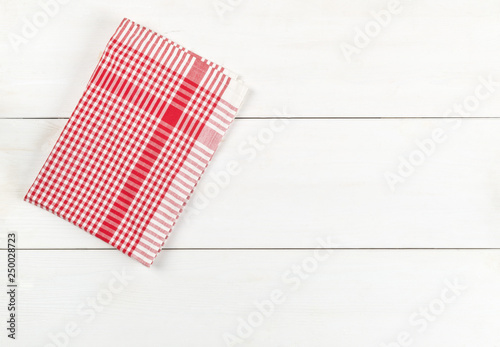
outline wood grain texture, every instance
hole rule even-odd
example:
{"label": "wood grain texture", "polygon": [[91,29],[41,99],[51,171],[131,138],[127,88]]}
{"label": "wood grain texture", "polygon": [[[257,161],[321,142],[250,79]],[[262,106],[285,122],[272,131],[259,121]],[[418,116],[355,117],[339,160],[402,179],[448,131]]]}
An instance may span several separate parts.
{"label": "wood grain texture", "polygon": [[[496,325],[500,318],[499,277],[500,251],[335,251],[297,286],[286,280],[292,265],[299,265],[314,255],[311,251],[169,251],[149,269],[124,258],[118,251],[19,251],[19,270],[22,275],[19,291],[19,316],[20,336],[17,345],[29,346],[50,344],[49,334],[60,334],[69,322],[75,322],[80,333],[70,339],[69,346],[109,345],[132,346],[225,346],[223,336],[225,332],[236,334],[240,318],[244,320],[256,309],[255,302],[267,301],[274,290],[281,291],[284,299],[241,345],[254,346],[377,346],[394,341],[402,331],[407,331],[413,341],[412,346],[494,346],[499,343]],[[450,298],[421,332],[408,319],[419,310],[437,304],[449,281],[463,287],[456,296],[446,293]],[[126,274],[125,285],[112,284],[116,291],[108,298],[105,293],[110,289],[109,281],[115,277],[115,272]],[[101,311],[91,315],[88,300],[95,300]],[[5,307],[5,295],[0,295],[0,306]],[[5,335],[0,334],[0,344],[7,343]],[[0,251],[1,260],[5,258],[5,251]]]}
{"label": "wood grain texture", "polygon": [[[322,1],[142,0],[65,0],[17,1],[0,0],[0,276],[7,276],[6,234],[14,230],[18,236],[18,341],[12,341],[0,332],[0,346],[52,346],[56,345],[81,346],[225,346],[224,333],[236,335],[241,324],[258,315],[257,303],[268,301],[277,289],[285,298],[236,346],[449,347],[499,347],[498,325],[500,308],[500,180],[500,110],[499,65],[500,2],[492,0],[420,1],[401,0],[397,14],[386,15],[391,3],[384,0]],[[56,216],[22,201],[82,93],[106,43],[123,17],[128,17],[237,72],[250,89],[247,100],[153,267],[149,270]],[[347,60],[342,50],[376,25],[377,17],[387,23]],[[7,295],[0,295],[0,319],[7,317]],[[221,16],[214,7],[222,3],[231,5]],[[45,17],[47,21],[37,24],[28,35],[22,31]],[[77,336],[66,337],[69,323]],[[313,249],[326,243],[332,251]]]}
{"label": "wood grain texture", "polygon": [[[479,77],[493,76],[500,82],[498,34],[500,30],[500,3],[492,0],[484,1],[462,0],[441,2],[402,0],[397,14],[392,15],[378,33],[368,38],[366,45],[348,61],[342,52],[342,44],[354,45],[359,30],[366,33],[377,14],[389,8],[386,0],[327,1],[317,0],[241,1],[220,17],[213,5],[227,0],[165,1],[113,0],[104,2],[95,0],[68,1],[37,27],[22,44],[11,43],[13,35],[22,36],[27,21],[33,24],[43,10],[38,1],[6,2],[0,14],[0,96],[0,117],[68,117],[74,108],[107,41],[123,17],[128,17],[159,32],[240,74],[251,90],[240,116],[268,116],[275,109],[286,105],[292,115],[307,117],[441,117],[452,105],[473,94]],[[500,93],[496,93],[473,112],[473,116],[498,117]]]}
{"label": "wood grain texture", "polygon": [[[335,239],[339,247],[353,248],[364,247],[452,247],[500,247],[500,204],[498,199],[500,164],[500,120],[469,120],[462,121],[460,128],[454,129],[455,124],[442,120],[295,120],[283,125],[270,120],[236,120],[166,244],[167,248],[308,248],[316,237],[329,235]],[[109,247],[100,241],[57,217],[21,200],[48,154],[65,120],[0,120],[0,139],[3,193],[0,202],[3,228],[23,233],[19,247],[30,248],[87,247]],[[401,161],[420,149],[418,143],[428,141],[435,129],[443,129],[445,142],[435,143],[435,148],[404,182],[397,183],[393,192],[385,179],[387,171],[397,175]],[[229,175],[226,168],[230,161],[239,165],[239,174]],[[252,136],[257,139],[258,150],[250,145]],[[281,132],[270,133],[270,128],[280,125]],[[261,134],[266,134],[263,143],[258,140]]]}

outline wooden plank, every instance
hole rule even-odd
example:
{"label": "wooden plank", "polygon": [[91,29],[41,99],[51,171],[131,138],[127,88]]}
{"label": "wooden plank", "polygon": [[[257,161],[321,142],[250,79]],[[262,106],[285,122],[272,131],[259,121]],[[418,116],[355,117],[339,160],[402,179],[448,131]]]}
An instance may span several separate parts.
{"label": "wooden plank", "polygon": [[[369,247],[500,247],[499,179],[500,167],[500,119],[454,121],[438,120],[293,120],[286,124],[272,120],[237,120],[229,132],[167,243],[168,248],[307,248],[317,236],[333,237],[338,247],[350,248]],[[109,247],[99,240],[45,211],[22,201],[23,197],[42,165],[65,122],[61,120],[0,120],[0,184],[2,192],[0,200],[0,229],[15,230],[20,234],[20,248]],[[392,192],[385,177],[389,173],[400,178]],[[417,163],[412,174],[404,178],[409,168],[405,161]],[[229,174],[228,165],[238,167],[238,174]]]}
{"label": "wooden plank", "polygon": [[[237,328],[251,317],[254,327],[240,345],[259,346],[382,346],[396,341],[402,332],[407,332],[413,346],[492,346],[498,342],[497,325],[500,318],[500,278],[497,273],[500,260],[500,251],[336,251],[329,254],[321,249],[320,260],[314,260],[314,251],[165,251],[150,270],[125,258],[118,251],[18,251],[18,340],[9,345],[51,345],[51,336],[57,336],[62,343],[67,325],[73,322],[76,335],[68,338],[70,346],[111,345],[127,346],[150,345],[197,346],[226,346],[223,337],[226,333],[238,336]],[[255,305],[276,296],[276,291],[281,292],[280,299],[269,306],[267,317],[260,314]],[[6,295],[0,295],[0,305],[6,314]],[[295,264],[305,277],[301,279],[291,270]],[[5,345],[7,340],[5,332],[0,335],[0,344]],[[1,273],[5,274],[4,261],[0,261]],[[0,259],[6,259],[5,251],[0,251]],[[125,278],[121,283],[117,277]]]}
{"label": "wooden plank", "polygon": [[[44,12],[40,2],[32,0],[5,4],[0,14],[0,50],[0,117],[40,117],[69,116],[76,104],[104,46],[122,18],[127,16],[226,66],[242,75],[251,90],[240,116],[266,116],[285,105],[292,116],[381,117],[440,117],[456,103],[460,104],[476,91],[480,76],[500,80],[497,58],[500,54],[500,46],[496,44],[500,28],[500,2],[491,0],[485,1],[461,0],[412,2],[404,0],[393,9],[386,0],[324,1],[279,0],[272,3],[263,0],[251,1],[165,1],[111,0],[104,3],[96,0],[70,1]],[[476,116],[497,116],[500,105],[499,93],[494,93],[471,113]],[[221,17],[214,7],[223,3],[233,3]],[[347,60],[343,50],[348,44],[357,51]]]}

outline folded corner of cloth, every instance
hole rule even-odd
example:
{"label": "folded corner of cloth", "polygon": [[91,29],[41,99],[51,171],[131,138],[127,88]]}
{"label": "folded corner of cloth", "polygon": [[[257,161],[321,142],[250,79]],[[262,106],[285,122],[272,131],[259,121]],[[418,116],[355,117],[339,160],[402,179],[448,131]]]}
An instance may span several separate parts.
{"label": "folded corner of cloth", "polygon": [[171,230],[240,107],[247,89],[234,73],[190,51],[171,40],[125,18],[110,39],[76,107],[34,182],[25,196],[24,200],[51,212],[106,242],[146,266],[150,266],[160,251]]}

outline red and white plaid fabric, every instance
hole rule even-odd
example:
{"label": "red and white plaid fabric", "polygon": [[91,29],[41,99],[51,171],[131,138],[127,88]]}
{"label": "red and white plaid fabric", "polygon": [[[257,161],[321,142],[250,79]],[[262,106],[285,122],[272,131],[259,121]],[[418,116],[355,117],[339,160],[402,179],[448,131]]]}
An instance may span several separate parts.
{"label": "red and white plaid fabric", "polygon": [[25,200],[47,210],[87,231],[145,265],[150,266],[163,245],[177,219],[241,105],[246,89],[234,74],[152,31],[125,18],[107,45],[82,97],[35,181],[25,196]]}

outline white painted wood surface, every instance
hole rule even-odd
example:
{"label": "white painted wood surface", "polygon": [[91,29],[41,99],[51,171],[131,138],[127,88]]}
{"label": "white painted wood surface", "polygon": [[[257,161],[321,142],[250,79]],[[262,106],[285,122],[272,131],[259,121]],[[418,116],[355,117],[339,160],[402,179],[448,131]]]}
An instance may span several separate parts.
{"label": "white painted wood surface", "polygon": [[[207,171],[167,244],[168,248],[289,248],[309,247],[316,237],[329,236],[335,239],[339,247],[349,248],[394,247],[500,247],[500,160],[500,119],[463,120],[461,127],[453,131],[454,121],[417,119],[357,120],[295,120],[287,124],[279,124],[283,129],[253,157],[247,153],[251,147],[247,139],[260,134],[274,124],[271,120],[244,120],[236,120]],[[107,248],[106,244],[62,220],[22,200],[48,154],[65,120],[0,120],[0,165],[4,168],[2,209],[5,213],[4,226],[26,235],[20,241],[20,246],[26,248],[92,247]],[[447,129],[446,141],[435,145],[434,151],[414,173],[391,190],[384,176],[388,171],[398,175],[399,156],[407,157],[419,148],[415,142],[426,140],[436,128]],[[230,184],[217,184],[217,195],[212,197],[212,187],[220,176],[226,175],[226,164],[231,161],[237,162],[241,168],[239,174],[230,176]]]}
{"label": "white painted wood surface", "polygon": [[[392,6],[387,1],[234,1],[137,1],[64,1],[22,45],[11,41],[42,12],[48,2],[0,0],[0,276],[6,276],[6,233],[16,230],[19,240],[19,341],[8,340],[2,324],[0,346],[51,346],[55,335],[63,346],[225,346],[224,333],[237,335],[242,320],[258,316],[255,301],[264,302],[278,289],[286,298],[236,346],[499,346],[500,278],[500,118],[499,63],[500,3],[492,0],[401,1],[400,10],[349,62],[342,52],[342,44],[353,44],[355,35]],[[36,175],[76,103],[110,35],[123,17],[131,18],[224,65],[241,75],[252,91],[153,268],[146,269],[85,232],[21,200]],[[227,163],[237,163],[241,168],[226,185],[215,178],[227,175]],[[114,283],[116,270],[133,277],[126,286]],[[0,295],[0,321],[7,317],[7,295]],[[324,242],[331,249],[319,251],[327,259],[317,260],[314,249]],[[66,341],[65,328],[74,321],[77,334]],[[467,286],[455,296],[447,288],[455,282]],[[220,17],[215,7],[223,2],[232,7]],[[400,177],[393,190],[387,181],[388,173]],[[102,303],[92,317],[88,299]],[[403,160],[420,163],[404,168],[410,175],[400,171]],[[293,271],[301,270],[308,276],[299,281]],[[421,309],[431,312],[424,320]],[[255,137],[259,151],[251,145]]]}
{"label": "white painted wood surface", "polygon": [[[496,346],[499,342],[497,325],[500,318],[500,303],[498,299],[500,251],[436,251],[426,250],[400,251],[335,251],[298,285],[282,279],[293,264],[297,265],[313,255],[313,251],[255,250],[166,251],[149,271],[140,265],[125,261],[119,251],[104,251],[21,251],[19,256],[22,275],[19,298],[22,323],[18,345],[31,346],[51,344],[50,336],[60,336],[68,323],[76,323],[78,334],[69,340],[71,346],[170,346],[225,346],[223,335],[227,333],[236,334],[240,318],[244,320],[256,310],[255,302],[264,302],[276,290],[280,290],[285,301],[274,306],[274,312],[263,320],[245,342],[247,346],[375,346],[395,341],[402,332],[407,331],[415,346]],[[109,281],[115,277],[114,272],[123,273],[132,278],[108,298],[105,294],[109,289]],[[419,309],[436,305],[434,321],[418,325],[410,323],[410,317],[420,320]],[[445,293],[451,300],[439,310],[439,301],[448,281],[461,287],[456,295]],[[100,297],[106,302],[93,317],[88,301]],[[5,298],[1,296],[0,303],[5,307]],[[6,339],[1,335],[2,346]]]}
{"label": "white painted wood surface", "polygon": [[[81,1],[67,0],[44,26],[42,20],[26,43],[11,45],[10,35],[22,35],[26,21],[39,23],[33,18],[43,10],[35,0],[18,2],[2,0],[3,8],[0,12],[0,84],[2,113],[11,117],[49,117],[70,115],[107,41],[123,17],[129,17],[226,66],[241,75],[252,91],[240,116],[267,116],[275,108],[285,104],[293,114],[303,116],[397,117],[418,116],[441,116],[450,105],[473,92],[479,76],[495,76],[500,81],[498,33],[500,29],[500,4],[494,0],[457,0],[451,1],[401,0],[400,12],[392,16],[388,23],[349,63],[342,52],[341,44],[353,44],[357,29],[364,31],[367,24],[374,21],[373,13],[388,9],[387,0],[322,1],[282,0],[275,1],[253,0],[140,1],[136,0]],[[500,96],[496,96],[475,113],[487,117],[498,115]],[[223,1],[238,4],[219,17],[214,5]]]}

